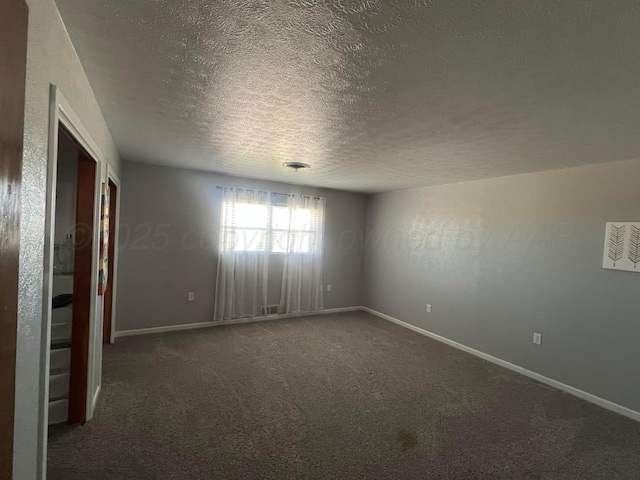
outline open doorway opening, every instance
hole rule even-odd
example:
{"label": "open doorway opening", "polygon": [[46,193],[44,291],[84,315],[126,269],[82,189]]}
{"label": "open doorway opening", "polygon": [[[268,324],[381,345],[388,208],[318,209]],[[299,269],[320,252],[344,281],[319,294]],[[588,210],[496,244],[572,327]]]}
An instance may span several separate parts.
{"label": "open doorway opening", "polygon": [[94,295],[92,278],[94,270],[95,211],[97,163],[84,149],[68,130],[60,123],[58,137],[53,236],[54,247],[51,298],[51,333],[49,383],[49,425],[65,422],[71,424],[83,423],[86,419],[89,364],[89,347],[92,303]]}

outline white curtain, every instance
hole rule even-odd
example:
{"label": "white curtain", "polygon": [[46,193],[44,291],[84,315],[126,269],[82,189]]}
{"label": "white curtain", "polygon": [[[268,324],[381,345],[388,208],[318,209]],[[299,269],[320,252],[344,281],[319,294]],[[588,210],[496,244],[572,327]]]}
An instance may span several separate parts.
{"label": "white curtain", "polygon": [[218,263],[214,320],[219,321],[263,315],[262,307],[267,304],[268,251],[270,218],[271,196],[270,192],[223,187],[222,194],[221,226],[218,253]]}
{"label": "white curtain", "polygon": [[324,229],[325,209],[326,200],[322,198],[299,195],[287,195],[287,202],[286,209],[281,209],[281,216],[274,208],[274,248],[285,253],[285,257],[279,313],[297,313],[323,309],[322,274],[322,264]]}

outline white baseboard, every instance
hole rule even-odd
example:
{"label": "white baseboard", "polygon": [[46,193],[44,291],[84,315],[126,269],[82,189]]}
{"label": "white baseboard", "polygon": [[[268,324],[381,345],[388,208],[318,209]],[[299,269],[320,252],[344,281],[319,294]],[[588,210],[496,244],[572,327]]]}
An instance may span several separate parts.
{"label": "white baseboard", "polygon": [[632,419],[636,421],[640,421],[640,412],[635,411],[623,406],[547,377],[493,356],[433,333],[367,307],[361,307],[362,310],[431,338],[468,353],[503,367],[570,394],[611,411]]}
{"label": "white baseboard", "polygon": [[316,315],[322,315],[339,313],[356,311],[360,311],[364,308],[359,306],[327,309],[310,312],[306,312],[287,314],[281,314],[239,319],[217,322],[205,322],[188,324],[157,327],[119,331],[115,332],[116,338],[149,334],[196,329],[239,324],[253,323],[258,322],[301,317]]}

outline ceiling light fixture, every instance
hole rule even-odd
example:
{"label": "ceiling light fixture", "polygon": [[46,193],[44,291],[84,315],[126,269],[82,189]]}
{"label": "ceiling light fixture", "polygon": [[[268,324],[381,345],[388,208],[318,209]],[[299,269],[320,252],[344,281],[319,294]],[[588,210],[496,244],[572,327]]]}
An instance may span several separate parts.
{"label": "ceiling light fixture", "polygon": [[292,162],[284,162],[282,165],[285,167],[295,170],[296,172],[301,169],[306,169],[311,168],[311,165],[301,162],[294,161]]}

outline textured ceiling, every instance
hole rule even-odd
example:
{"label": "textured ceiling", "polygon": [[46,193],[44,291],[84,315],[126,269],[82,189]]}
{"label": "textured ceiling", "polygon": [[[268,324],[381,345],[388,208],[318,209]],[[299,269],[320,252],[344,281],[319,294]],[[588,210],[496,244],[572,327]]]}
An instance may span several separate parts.
{"label": "textured ceiling", "polygon": [[[208,1],[204,0],[56,0],[123,159],[200,169],[258,178],[368,192],[447,183],[593,163],[640,157],[640,2],[608,0],[533,1],[371,0]],[[308,161],[314,168],[296,173],[282,168],[282,161]]]}

